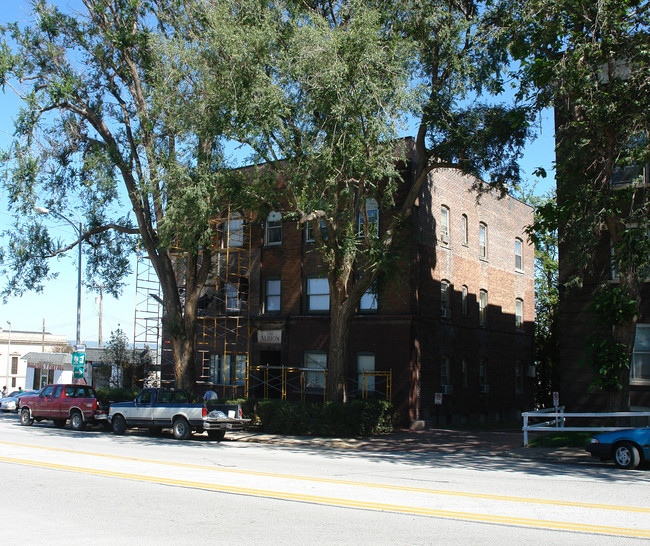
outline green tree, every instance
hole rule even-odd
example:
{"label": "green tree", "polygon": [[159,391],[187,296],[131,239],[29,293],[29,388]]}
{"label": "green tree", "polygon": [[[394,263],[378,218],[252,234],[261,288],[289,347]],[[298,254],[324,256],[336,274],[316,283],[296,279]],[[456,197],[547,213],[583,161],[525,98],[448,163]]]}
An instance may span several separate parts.
{"label": "green tree", "polygon": [[[364,292],[380,289],[393,267],[414,204],[431,170],[449,168],[485,177],[505,192],[518,175],[516,157],[528,131],[524,110],[478,102],[479,95],[503,90],[502,70],[507,54],[493,21],[500,15],[488,3],[476,2],[322,0],[264,2],[243,0],[206,5],[205,26],[191,41],[193,48],[205,52],[200,71],[228,62],[233,69],[225,80],[218,70],[213,80],[215,89],[228,89],[235,102],[230,122],[232,138],[252,148],[254,161],[266,163],[261,172],[272,171],[279,181],[272,197],[260,196],[267,206],[289,211],[298,222],[310,225],[327,273],[330,303],[330,328],[326,393],[329,400],[346,400],[346,353],[350,323]],[[406,116],[415,116],[418,129],[414,141],[396,140]],[[375,230],[376,220],[368,210],[369,203],[379,207],[382,228]]]}
{"label": "green tree", "polygon": [[133,355],[128,337],[118,326],[117,330],[112,332],[109,340],[106,346],[112,365],[115,366],[117,374],[111,374],[111,387],[117,388],[130,387],[132,388],[135,380]]}
{"label": "green tree", "polygon": [[[545,207],[542,212],[550,223],[560,227],[559,234],[564,263],[560,271],[572,271],[570,277],[560,279],[569,285],[580,286],[586,277],[616,271],[619,282],[611,285],[604,284],[597,289],[596,315],[607,342],[592,346],[591,357],[597,376],[596,385],[611,392],[613,409],[627,409],[629,405],[629,365],[634,343],[641,288],[650,271],[648,195],[638,167],[650,162],[649,134],[650,128],[650,62],[649,3],[644,0],[606,0],[601,2],[527,0],[512,3],[514,41],[512,51],[521,62],[522,90],[536,107],[555,106],[558,205]],[[592,258],[602,238],[611,240],[612,263],[600,264]]]}
{"label": "green tree", "polygon": [[548,208],[556,207],[555,189],[543,195],[536,195],[533,190],[523,192],[523,200],[535,208],[534,224],[528,228],[528,233],[535,246],[535,357],[537,380],[534,394],[535,402],[539,407],[550,407],[552,403],[552,391],[559,389],[559,333],[558,329],[559,305],[558,235],[556,224],[549,225],[543,212]]}
{"label": "green tree", "polygon": [[[2,296],[19,295],[26,290],[39,290],[51,276],[49,260],[83,242],[89,280],[95,279],[114,295],[120,293],[122,280],[129,269],[128,255],[138,240],[152,264],[161,283],[169,333],[174,356],[177,386],[194,390],[195,329],[199,296],[212,267],[211,237],[215,234],[210,219],[232,195],[224,196],[225,175],[220,143],[223,127],[219,100],[213,93],[211,105],[204,103],[200,73],[190,82],[181,78],[185,65],[162,68],[173,56],[161,46],[161,38],[178,36],[174,18],[185,15],[185,2],[178,0],[82,0],[84,13],[67,14],[41,0],[32,0],[33,26],[7,25],[0,48],[0,83],[5,91],[12,90],[22,99],[22,108],[15,122],[15,140],[2,157],[5,172],[2,183],[9,197],[8,208],[15,214],[17,226],[1,254],[2,270],[8,280]],[[76,214],[84,219],[82,233],[72,242],[54,240],[41,220],[33,214],[37,204],[63,215]]]}

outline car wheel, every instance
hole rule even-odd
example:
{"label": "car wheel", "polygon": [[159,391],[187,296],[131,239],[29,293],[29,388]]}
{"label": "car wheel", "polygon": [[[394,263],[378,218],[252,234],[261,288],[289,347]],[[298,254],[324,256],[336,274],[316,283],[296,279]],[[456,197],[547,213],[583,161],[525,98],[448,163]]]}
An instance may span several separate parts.
{"label": "car wheel", "polygon": [[221,441],[224,439],[226,431],[224,430],[208,430],[208,436],[210,440]]}
{"label": "car wheel", "polygon": [[190,425],[186,419],[182,417],[178,417],[173,423],[173,434],[176,439],[184,440],[190,437],[191,431]]}
{"label": "car wheel", "polygon": [[71,414],[70,419],[70,425],[72,429],[76,431],[82,431],[85,427],[85,423],[83,417],[81,413],[76,411]]}
{"label": "car wheel", "polygon": [[30,410],[27,408],[23,408],[21,411],[20,415],[20,419],[21,425],[25,426],[29,426],[33,424],[33,420],[30,414]]}
{"label": "car wheel", "polygon": [[115,434],[121,435],[125,433],[126,429],[126,421],[124,417],[120,414],[115,414],[112,419],[112,429]]}
{"label": "car wheel", "polygon": [[639,450],[632,444],[628,442],[623,442],[615,446],[614,457],[615,464],[620,468],[625,469],[634,469],[638,467],[640,463],[640,457]]}
{"label": "car wheel", "polygon": [[66,420],[64,419],[55,419],[54,422],[54,426],[57,428],[62,428],[65,426],[66,422]]}

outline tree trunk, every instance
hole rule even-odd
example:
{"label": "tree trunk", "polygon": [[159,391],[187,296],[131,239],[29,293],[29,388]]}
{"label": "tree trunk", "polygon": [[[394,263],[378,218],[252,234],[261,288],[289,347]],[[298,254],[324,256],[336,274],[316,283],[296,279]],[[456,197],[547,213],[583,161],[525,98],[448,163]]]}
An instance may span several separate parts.
{"label": "tree trunk", "polygon": [[326,388],[326,398],[328,401],[347,402],[346,365],[347,345],[352,317],[352,312],[349,311],[350,306],[346,303],[333,310],[330,317],[330,335],[327,365]]}

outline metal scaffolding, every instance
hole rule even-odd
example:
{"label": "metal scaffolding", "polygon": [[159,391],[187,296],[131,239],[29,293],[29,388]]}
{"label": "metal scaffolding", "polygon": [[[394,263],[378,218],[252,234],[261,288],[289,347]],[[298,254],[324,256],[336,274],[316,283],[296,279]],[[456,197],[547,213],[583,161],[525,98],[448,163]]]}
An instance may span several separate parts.
{"label": "metal scaffolding", "polygon": [[148,346],[153,371],[149,372],[149,377],[143,378],[145,384],[160,384],[161,346],[162,348],[161,331],[162,301],[159,281],[150,259],[138,245],[136,265],[136,279],[134,325],[134,350],[142,350]]}

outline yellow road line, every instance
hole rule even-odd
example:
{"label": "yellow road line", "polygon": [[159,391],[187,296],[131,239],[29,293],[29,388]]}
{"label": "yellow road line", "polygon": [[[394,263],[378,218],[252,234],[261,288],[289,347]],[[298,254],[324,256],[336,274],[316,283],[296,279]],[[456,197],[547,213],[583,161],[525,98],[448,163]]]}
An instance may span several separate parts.
{"label": "yellow road line", "polygon": [[90,469],[45,462],[4,457],[0,457],[0,461],[14,464],[107,477],[119,478],[165,485],[186,487],[218,492],[327,505],[419,515],[478,522],[504,524],[556,530],[564,530],[621,536],[650,538],[650,530],[615,527],[566,522],[538,520],[534,519],[452,511],[345,499],[339,498],[256,489],[160,477],[156,477],[97,469]]}
{"label": "yellow road line", "polygon": [[323,478],[268,472],[218,467],[181,462],[176,462],[100,453],[26,444],[7,442],[0,441],[0,445],[5,445],[103,458],[136,462],[224,473],[269,477],[281,479],[352,486],[367,488],[381,489],[459,497],[556,506],[564,506],[615,511],[646,513],[650,513],[650,507],[627,506],[533,498],[477,493],[431,489],[408,486],[362,482],[329,478]]}

